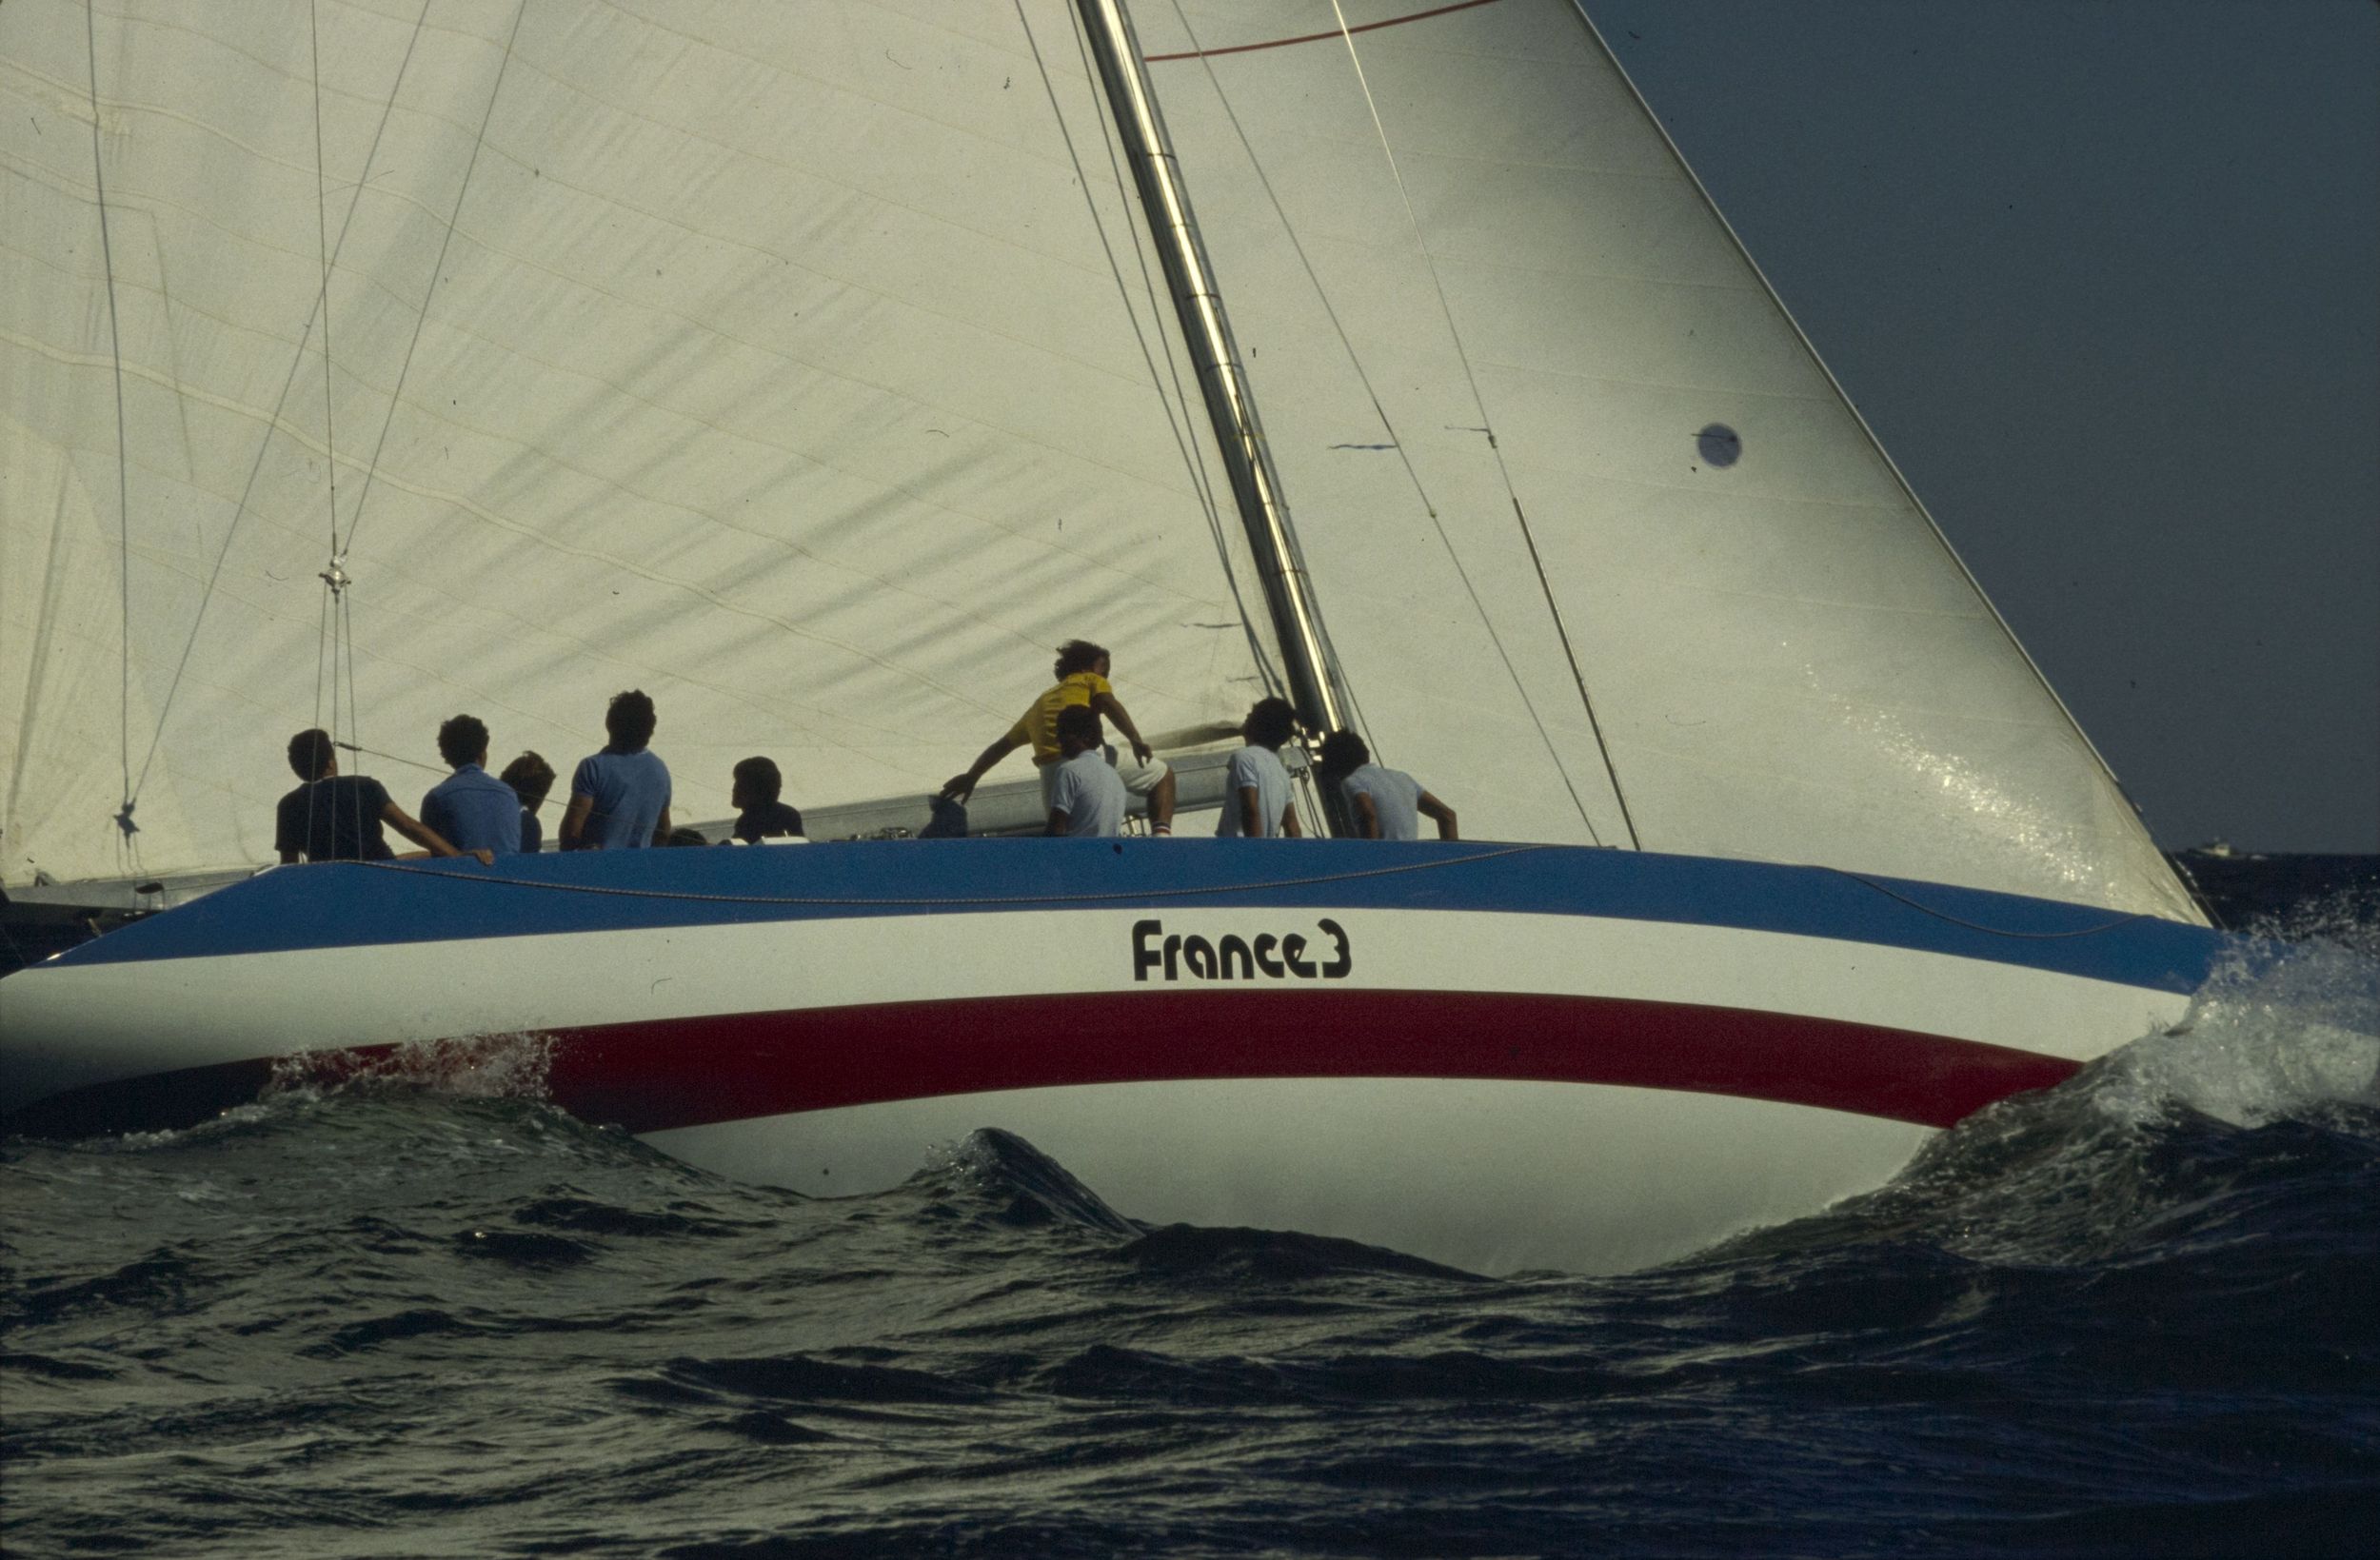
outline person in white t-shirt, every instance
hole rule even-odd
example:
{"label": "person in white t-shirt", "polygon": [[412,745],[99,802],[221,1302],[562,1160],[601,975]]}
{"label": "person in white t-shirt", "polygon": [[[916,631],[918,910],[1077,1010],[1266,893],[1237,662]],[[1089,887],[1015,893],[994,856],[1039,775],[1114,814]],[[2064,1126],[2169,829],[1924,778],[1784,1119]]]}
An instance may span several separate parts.
{"label": "person in white t-shirt", "polygon": [[1418,816],[1427,815],[1435,820],[1439,839],[1458,839],[1456,811],[1422,788],[1409,774],[1375,763],[1362,738],[1351,731],[1335,732],[1324,741],[1320,754],[1321,773],[1335,778],[1351,809],[1360,838],[1395,840],[1417,839]]}
{"label": "person in white t-shirt", "polygon": [[1048,785],[1049,806],[1046,834],[1055,837],[1114,837],[1120,834],[1129,803],[1125,783],[1104,753],[1101,717],[1088,705],[1070,705],[1058,711],[1055,724],[1061,756]]}
{"label": "person in white t-shirt", "polygon": [[1216,835],[1220,838],[1298,838],[1303,834],[1294,809],[1291,780],[1277,750],[1296,733],[1296,709],[1285,700],[1276,697],[1259,701],[1242,722],[1241,735],[1247,745],[1232,755],[1227,769],[1225,796]]}

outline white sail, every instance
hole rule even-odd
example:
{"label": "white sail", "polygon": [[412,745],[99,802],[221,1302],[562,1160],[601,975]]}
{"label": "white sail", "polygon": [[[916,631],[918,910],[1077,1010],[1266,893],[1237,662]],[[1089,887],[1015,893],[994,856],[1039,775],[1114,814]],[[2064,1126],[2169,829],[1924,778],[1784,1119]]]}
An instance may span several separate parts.
{"label": "white sail", "polygon": [[[1007,5],[357,0],[271,4],[9,2],[0,16],[0,878],[66,879],[268,860],[288,735],[318,722],[399,759],[364,759],[407,806],[436,778],[435,725],[466,710],[493,727],[496,760],[534,747],[563,769],[598,745],[607,696],[634,684],[654,694],[684,816],[724,815],[731,763],[769,754],[802,804],[929,791],[1007,724],[1045,681],[1051,646],[1078,634],[1110,644],[1138,723],[1150,732],[1236,717],[1266,684],[1270,640],[1227,507],[1219,529],[1172,381],[1172,310],[1143,289],[1138,226],[1107,154],[1104,118],[1063,0]],[[336,559],[354,583],[332,601],[319,577]]]}
{"label": "white sail", "polygon": [[1378,751],[1458,804],[1469,833],[1820,863],[2198,918],[2122,794],[1847,404],[1577,9],[1565,1],[1171,0],[1136,10],[1141,43],[1239,335],[1325,618]]}
{"label": "white sail", "polygon": [[[18,0],[0,10],[0,877],[67,879],[265,860],[288,732],[334,723],[403,799],[435,778],[429,733],[459,709],[564,765],[597,743],[604,699],[627,684],[655,693],[686,813],[724,812],[729,764],[767,752],[805,804],[929,790],[1031,696],[1052,642],[1080,633],[1112,643],[1144,729],[1227,720],[1271,682],[1272,639],[1219,473],[1179,394],[1187,372],[1065,4],[571,5],[486,0],[227,7]],[[1207,0],[1135,12],[1347,682],[1379,753],[1451,796],[1472,834],[1808,861],[2194,916],[2117,789],[1794,328],[1579,14],[1561,0]]]}

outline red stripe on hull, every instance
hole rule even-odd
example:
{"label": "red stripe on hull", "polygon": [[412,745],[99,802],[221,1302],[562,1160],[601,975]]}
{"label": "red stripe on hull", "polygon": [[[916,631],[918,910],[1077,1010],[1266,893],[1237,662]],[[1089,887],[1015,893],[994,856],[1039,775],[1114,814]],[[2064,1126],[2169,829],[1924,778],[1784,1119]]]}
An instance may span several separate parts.
{"label": "red stripe on hull", "polygon": [[1545,995],[1208,988],[904,1003],[681,1019],[559,1032],[550,1077],[554,1099],[578,1115],[641,1133],[783,1114],[935,1096],[1055,1086],[1256,1077],[1434,1077],[1623,1085],[1757,1098],[1944,1127],[2010,1094],[2056,1085],[2079,1070],[2074,1061],[1975,1042],[1843,1022],[1751,1011]]}
{"label": "red stripe on hull", "polygon": [[[2080,1069],[2074,1061],[1967,1040],[1826,1019],[1743,1010],[1547,995],[1198,988],[919,1002],[717,1016],[553,1030],[550,1097],[583,1118],[644,1133],[771,1116],[935,1096],[1061,1086],[1233,1078],[1432,1077],[1619,1085],[1750,1097],[1944,1127],[2008,1095],[2059,1084]],[[73,1091],[32,1105],[8,1121],[9,1131],[63,1136],[186,1126],[256,1096],[272,1070],[261,1059],[162,1073]],[[318,1084],[367,1072],[395,1048],[374,1046],[310,1057],[307,1076]]]}

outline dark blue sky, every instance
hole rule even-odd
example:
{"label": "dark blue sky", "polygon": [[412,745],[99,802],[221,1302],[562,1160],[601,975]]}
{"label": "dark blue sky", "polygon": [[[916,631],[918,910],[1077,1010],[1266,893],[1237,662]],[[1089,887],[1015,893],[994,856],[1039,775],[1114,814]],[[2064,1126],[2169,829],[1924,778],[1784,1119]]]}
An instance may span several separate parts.
{"label": "dark blue sky", "polygon": [[1790,308],[2169,847],[2222,837],[2248,850],[2380,852],[2380,3],[2338,0],[1587,0],[1590,13]]}

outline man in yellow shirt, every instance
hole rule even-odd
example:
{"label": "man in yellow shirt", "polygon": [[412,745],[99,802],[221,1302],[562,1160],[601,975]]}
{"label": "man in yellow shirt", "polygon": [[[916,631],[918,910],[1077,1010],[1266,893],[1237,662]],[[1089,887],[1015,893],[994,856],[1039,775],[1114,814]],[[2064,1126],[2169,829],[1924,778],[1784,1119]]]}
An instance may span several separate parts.
{"label": "man in yellow shirt", "polygon": [[1108,682],[1112,658],[1105,648],[1080,639],[1061,647],[1054,667],[1055,684],[1041,695],[1005,735],[984,749],[968,771],[948,780],[940,795],[964,802],[983,775],[1018,747],[1031,745],[1042,784],[1044,810],[1062,753],[1057,730],[1059,713],[1069,706],[1086,706],[1114,724],[1129,741],[1135,762],[1122,764],[1110,747],[1108,757],[1130,794],[1144,798],[1153,834],[1170,835],[1177,782],[1169,767],[1155,757]]}

